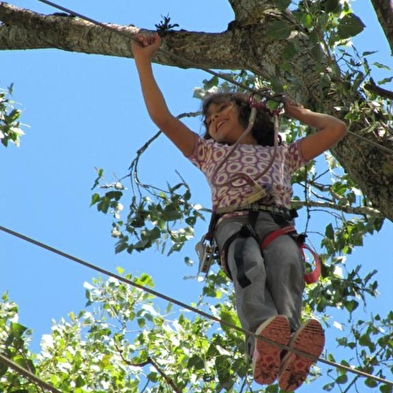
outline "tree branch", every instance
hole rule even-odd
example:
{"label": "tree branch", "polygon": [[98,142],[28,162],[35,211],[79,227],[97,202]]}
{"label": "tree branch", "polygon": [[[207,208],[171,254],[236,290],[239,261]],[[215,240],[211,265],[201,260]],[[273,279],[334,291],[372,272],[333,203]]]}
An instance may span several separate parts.
{"label": "tree branch", "polygon": [[181,389],[180,389],[176,386],[171,378],[167,375],[165,373],[152,358],[149,358],[149,359],[151,363],[156,369],[160,375],[164,378],[168,385],[172,388],[174,392],[178,393],[182,393]]}
{"label": "tree branch", "polygon": [[[331,75],[329,67],[335,60],[322,51],[318,51],[318,46],[301,27],[292,22],[291,13],[287,10],[280,12],[268,4],[276,4],[271,0],[228,0],[239,19],[229,26],[227,31],[219,33],[190,32],[183,30],[162,33],[162,50],[156,54],[153,62],[183,68],[190,68],[247,70],[256,74],[261,80],[274,81],[279,85],[287,86],[287,95],[311,109],[317,108],[347,121],[345,117],[352,102],[361,101],[361,96],[352,91],[346,94],[339,76],[335,75],[330,86],[322,89],[320,84],[322,74]],[[0,49],[25,49],[54,48],[70,51],[133,58],[130,42],[127,35],[131,37],[140,30],[138,27],[109,24],[111,30],[77,18],[51,15],[43,15],[0,2]],[[389,151],[382,151],[378,146],[393,150],[393,140],[375,117],[372,111],[366,117],[352,123],[347,137],[330,150],[362,191],[385,216],[393,221],[393,154]],[[391,7],[386,0],[373,0],[374,7],[381,15],[381,19],[386,25],[385,31],[390,34]],[[290,31],[290,35],[286,38],[281,39],[269,36],[270,26],[277,21],[283,21]],[[286,49],[291,43],[296,49],[288,64],[290,71],[282,67]],[[376,124],[374,129],[366,134],[361,132],[372,123]],[[367,140],[354,139],[353,133],[364,135]],[[337,112],[336,107],[344,109]],[[318,52],[318,56],[312,54]]]}
{"label": "tree branch", "polygon": [[393,54],[393,0],[371,0],[371,2],[377,15],[379,22],[383,29],[391,49],[391,53]]}
{"label": "tree branch", "polygon": [[232,0],[228,0],[235,14],[236,23],[244,26],[254,24],[255,22],[259,22],[265,18],[265,14],[267,10],[271,9],[275,9],[274,4],[271,0],[248,0],[244,1]]}
{"label": "tree branch", "polygon": [[[125,26],[113,24],[106,24],[111,30],[102,26],[98,26],[79,18],[40,14],[5,3],[0,1],[0,19],[3,23],[0,27],[0,50],[31,49],[54,48],[74,52],[133,58],[130,42],[131,37],[142,29],[134,26]],[[164,52],[159,50],[153,62],[183,68],[201,67],[206,68],[235,69],[247,69],[251,55],[247,46],[241,44],[250,31],[214,33],[192,32],[182,30],[162,33]],[[258,35],[264,34],[262,30]],[[171,56],[171,51],[176,57]],[[129,33],[130,39],[126,38]]]}
{"label": "tree branch", "polygon": [[371,78],[369,83],[366,83],[364,86],[365,89],[371,92],[375,93],[380,96],[384,98],[393,100],[393,91],[392,91],[385,89],[382,88],[377,85],[376,84],[372,78]]}
{"label": "tree branch", "polygon": [[332,202],[308,201],[300,201],[296,200],[291,202],[295,208],[306,207],[325,208],[342,212],[350,214],[370,216],[384,218],[383,214],[378,210],[371,207],[360,206],[354,207],[346,205],[342,205],[336,204]]}

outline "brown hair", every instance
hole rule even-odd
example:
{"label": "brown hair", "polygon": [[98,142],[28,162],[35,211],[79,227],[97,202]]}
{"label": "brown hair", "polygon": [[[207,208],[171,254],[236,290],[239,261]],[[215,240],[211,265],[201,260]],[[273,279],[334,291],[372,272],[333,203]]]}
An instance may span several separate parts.
{"label": "brown hair", "polygon": [[[202,114],[204,119],[205,133],[203,136],[206,139],[211,139],[205,119],[210,105],[213,104],[219,104],[228,102],[233,103],[239,108],[239,123],[246,128],[247,128],[251,111],[249,103],[249,96],[241,93],[217,93],[209,97],[203,102],[202,109]],[[265,146],[274,146],[274,124],[268,112],[263,108],[257,108],[257,115],[251,132],[258,144]],[[279,141],[281,143],[281,137]]]}

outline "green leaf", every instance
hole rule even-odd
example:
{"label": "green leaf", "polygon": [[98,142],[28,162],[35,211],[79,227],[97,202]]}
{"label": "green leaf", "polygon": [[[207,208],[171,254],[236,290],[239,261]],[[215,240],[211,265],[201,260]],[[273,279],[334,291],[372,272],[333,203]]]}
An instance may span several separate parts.
{"label": "green leaf", "polygon": [[389,71],[390,69],[390,67],[381,63],[377,62],[374,62],[373,65],[381,69],[384,69]]}
{"label": "green leaf", "polygon": [[[234,310],[222,309],[220,315],[220,319],[225,322],[232,325],[236,326],[240,326],[239,321]],[[223,330],[227,332],[231,332],[233,328],[225,324],[221,323],[221,326]]]}
{"label": "green leaf", "polygon": [[125,250],[129,246],[127,242],[128,237],[123,237],[115,246],[115,253],[119,253]]}
{"label": "green leaf", "polygon": [[349,301],[346,301],[345,304],[345,308],[351,313],[358,307],[359,303],[357,301],[353,300]]}
{"label": "green leaf", "polygon": [[204,368],[205,364],[204,360],[198,355],[193,355],[189,360],[187,366],[189,368],[193,368],[197,370],[201,370]]}
{"label": "green leaf", "polygon": [[21,338],[24,333],[27,329],[27,327],[15,322],[11,322],[10,327],[10,334],[17,338]]}
{"label": "green leaf", "polygon": [[362,32],[364,30],[365,26],[359,17],[351,13],[344,16],[339,22],[338,28],[337,31],[340,38],[341,39],[347,39],[355,36]]}
{"label": "green leaf", "polygon": [[336,383],[332,382],[330,383],[329,383],[323,386],[323,390],[330,392],[333,388],[334,388],[335,384]]}
{"label": "green leaf", "polygon": [[194,216],[189,216],[189,217],[185,219],[187,220],[185,220],[188,225],[193,226],[195,225],[196,221],[196,217]]}
{"label": "green leaf", "polygon": [[97,193],[96,193],[92,195],[90,206],[91,206],[99,202],[101,198],[99,194]]}
{"label": "green leaf", "polygon": [[312,16],[308,13],[303,13],[301,17],[301,22],[304,27],[308,29],[311,29],[313,26],[313,20]]}
{"label": "green leaf", "polygon": [[298,52],[298,47],[292,42],[288,42],[288,43],[284,49],[283,52],[283,57],[285,60],[289,60],[293,58]]}
{"label": "green leaf", "polygon": [[146,323],[146,322],[145,318],[138,318],[137,321],[140,328],[141,328],[145,327]]}
{"label": "green leaf", "polygon": [[279,40],[280,39],[284,39],[288,38],[294,27],[290,24],[288,22],[282,21],[274,21],[269,24],[269,26],[267,32],[268,36]]}
{"label": "green leaf", "polygon": [[163,219],[167,221],[174,221],[180,219],[182,216],[181,212],[180,212],[172,205],[166,207],[163,212]]}
{"label": "green leaf", "polygon": [[380,388],[379,388],[381,392],[382,393],[391,393],[392,391],[392,386],[387,384],[383,384],[385,385],[380,386]]}
{"label": "green leaf", "polygon": [[325,232],[325,236],[328,238],[333,240],[334,238],[334,230],[332,224],[330,224],[326,226]]}
{"label": "green leaf", "polygon": [[213,76],[210,80],[205,80],[203,81],[204,85],[207,90],[218,85],[219,81],[219,78],[217,76]]}
{"label": "green leaf", "polygon": [[371,378],[367,378],[365,381],[365,385],[371,388],[374,388],[378,386],[378,382]]}
{"label": "green leaf", "polygon": [[380,85],[381,85],[392,82],[393,78],[393,77],[388,77],[390,78],[385,78],[377,83],[379,84]]}
{"label": "green leaf", "polygon": [[287,9],[288,8],[292,1],[290,0],[276,0],[275,2],[275,6],[281,11],[283,11]]}
{"label": "green leaf", "polygon": [[334,12],[338,12],[340,8],[340,4],[339,0],[324,0],[321,4],[321,8],[325,10],[327,13]]}
{"label": "green leaf", "polygon": [[348,380],[348,378],[346,374],[344,374],[340,375],[340,376],[336,378],[336,383],[341,384],[343,384],[347,382]]}

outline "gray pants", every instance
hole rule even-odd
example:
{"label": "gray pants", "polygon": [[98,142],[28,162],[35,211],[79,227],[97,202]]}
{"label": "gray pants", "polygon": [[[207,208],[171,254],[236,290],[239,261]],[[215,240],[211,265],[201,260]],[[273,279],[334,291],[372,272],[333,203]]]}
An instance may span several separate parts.
{"label": "gray pants", "polygon": [[[253,332],[267,319],[278,314],[288,316],[292,331],[296,331],[300,327],[301,316],[302,296],[304,288],[304,265],[299,247],[289,235],[282,235],[277,238],[261,252],[260,246],[253,237],[238,238],[229,246],[227,258],[229,269],[233,279],[235,291],[237,312],[243,329]],[[248,223],[248,215],[244,216],[225,219],[218,225],[215,231],[215,239],[221,252],[226,240],[233,234],[239,231],[242,226]],[[267,235],[280,227],[269,213],[260,212],[256,223],[255,230],[261,240]],[[237,280],[237,268],[234,256],[234,250],[237,242],[241,242],[242,252],[242,260],[245,273],[251,283],[243,289]],[[254,340],[252,336],[246,334],[246,351],[251,356],[254,349]]]}

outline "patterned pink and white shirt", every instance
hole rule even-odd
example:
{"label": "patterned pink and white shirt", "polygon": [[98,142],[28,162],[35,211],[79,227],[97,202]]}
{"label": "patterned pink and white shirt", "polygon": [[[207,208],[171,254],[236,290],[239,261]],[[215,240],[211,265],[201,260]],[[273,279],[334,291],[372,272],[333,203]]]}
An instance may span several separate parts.
{"label": "patterned pink and white shirt", "polygon": [[[223,166],[217,173],[213,181],[213,176],[219,164],[231,148],[231,146],[217,143],[212,139],[206,140],[196,134],[196,141],[193,153],[187,158],[205,174],[211,189],[213,209],[235,205],[241,205],[249,195],[253,193],[252,187],[243,179],[238,179],[231,183],[227,183],[235,174],[244,173],[254,179],[263,172],[269,163],[274,153],[274,147],[248,144],[239,144]],[[278,146],[275,159],[272,165],[268,170],[257,182],[267,190],[277,207],[292,208],[290,203],[293,192],[291,182],[291,176],[298,169],[306,164],[300,149],[300,140],[290,144],[282,144]]]}

